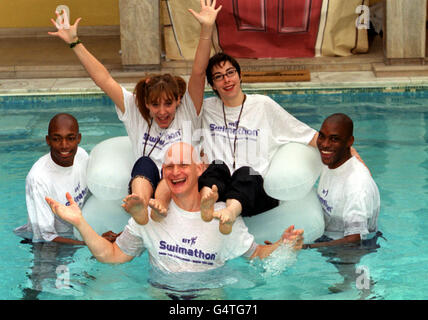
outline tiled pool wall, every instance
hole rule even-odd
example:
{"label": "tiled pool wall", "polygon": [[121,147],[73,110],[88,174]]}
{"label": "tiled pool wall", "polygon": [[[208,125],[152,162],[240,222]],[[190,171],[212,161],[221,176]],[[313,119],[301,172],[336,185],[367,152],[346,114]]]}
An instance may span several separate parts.
{"label": "tiled pool wall", "polygon": [[[287,99],[292,98],[298,101],[303,99],[307,102],[315,100],[321,96],[341,96],[347,100],[357,99],[362,96],[369,95],[384,95],[390,97],[428,97],[428,83],[424,85],[413,86],[405,85],[361,87],[339,87],[317,88],[280,88],[270,87],[260,88],[253,85],[249,87],[244,86],[243,90],[247,93],[258,94],[263,94],[271,96],[283,96]],[[67,106],[71,103],[77,103],[82,106],[91,105],[95,103],[99,105],[113,105],[113,103],[107,95],[101,92],[95,93],[78,92],[72,93],[53,92],[51,93],[40,93],[36,94],[32,93],[14,94],[0,94],[0,109],[6,110],[11,108],[34,109],[42,106],[46,108],[53,107]],[[212,96],[215,94],[210,90],[206,90],[205,96]],[[127,89],[132,91],[132,88]]]}
{"label": "tiled pool wall", "polygon": [[95,93],[85,94],[87,93],[65,94],[53,93],[51,94],[29,94],[7,95],[0,95],[0,108],[15,108],[32,109],[39,108],[42,106],[47,108],[52,107],[59,107],[63,105],[65,106],[71,103],[75,104],[77,103],[83,106],[88,106],[96,104],[99,105],[113,105],[112,101],[108,96],[103,93]]}

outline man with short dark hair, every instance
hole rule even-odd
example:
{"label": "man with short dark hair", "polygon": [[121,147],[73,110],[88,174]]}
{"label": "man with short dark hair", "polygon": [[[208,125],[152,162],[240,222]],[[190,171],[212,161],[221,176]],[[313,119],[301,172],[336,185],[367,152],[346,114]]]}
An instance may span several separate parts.
{"label": "man with short dark hair", "polygon": [[78,146],[81,140],[78,122],[72,115],[65,113],[56,114],[50,121],[45,141],[50,148],[50,152],[39,159],[32,167],[26,178],[26,201],[28,216],[28,223],[14,230],[16,234],[36,242],[50,241],[71,244],[84,244],[84,242],[72,239],[73,233],[72,225],[53,214],[45,200],[45,196],[57,198],[65,205],[69,205],[69,201],[64,197],[66,191],[70,191],[72,197],[79,207],[82,207],[88,192],[86,177],[88,155],[86,151]]}
{"label": "man with short dark hair", "polygon": [[318,186],[318,196],[323,209],[326,225],[324,235],[313,244],[304,245],[304,248],[313,248],[354,243],[371,238],[377,233],[377,221],[380,208],[380,198],[378,189],[367,167],[357,159],[351,155],[351,147],[354,143],[353,128],[353,122],[348,116],[342,113],[336,113],[326,118],[321,127],[317,141],[317,145],[324,165]]}

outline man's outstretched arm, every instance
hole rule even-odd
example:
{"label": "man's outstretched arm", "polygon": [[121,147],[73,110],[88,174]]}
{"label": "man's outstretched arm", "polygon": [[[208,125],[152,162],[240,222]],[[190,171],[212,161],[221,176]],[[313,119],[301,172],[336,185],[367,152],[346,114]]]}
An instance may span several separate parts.
{"label": "man's outstretched arm", "polygon": [[116,243],[112,243],[107,240],[96,233],[83,217],[80,209],[70,194],[67,191],[66,196],[70,204],[68,207],[50,198],[46,197],[46,200],[54,213],[64,220],[72,224],[79,231],[82,236],[83,240],[86,244],[91,252],[98,261],[105,263],[126,263],[134,258],[122,252]]}

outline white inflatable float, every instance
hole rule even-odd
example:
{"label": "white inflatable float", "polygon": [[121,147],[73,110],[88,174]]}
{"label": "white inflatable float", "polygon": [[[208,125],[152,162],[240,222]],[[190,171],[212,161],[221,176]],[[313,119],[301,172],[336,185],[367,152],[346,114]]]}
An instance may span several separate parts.
{"label": "white inflatable float", "polygon": [[304,229],[304,235],[305,243],[311,243],[322,235],[324,231],[324,220],[321,206],[318,199],[314,186],[321,172],[322,164],[318,151],[311,147],[302,144],[294,143],[289,143],[279,148],[275,154],[272,160],[267,173],[264,179],[264,188],[267,194],[272,197],[281,201],[279,206],[264,213],[251,217],[244,218],[249,231],[255,236],[257,242],[262,244],[265,239],[273,242],[279,239],[285,229],[290,225],[294,225],[296,229]]}
{"label": "white inflatable float", "polygon": [[[130,141],[127,136],[122,136],[108,139],[96,145],[90,153],[89,158],[87,176],[87,181],[88,187],[92,195],[87,200],[82,210],[83,217],[99,235],[110,230],[117,233],[122,231],[131,216],[121,207],[122,200],[128,193],[128,185],[132,168],[134,164],[133,153]],[[82,240],[80,233],[74,228],[74,235],[77,239]]]}
{"label": "white inflatable float", "polygon": [[[253,217],[246,217],[245,222],[258,243],[268,240],[273,242],[279,239],[285,229],[291,225],[304,230],[305,243],[312,242],[323,234],[324,228],[323,214],[314,187],[321,170],[321,162],[318,152],[314,149],[301,144],[291,143],[281,147],[275,155],[264,180],[264,188],[269,195],[282,201],[278,207]],[[125,136],[108,139],[95,146],[90,155],[88,167],[88,187],[92,194],[84,206],[82,211],[85,218],[98,234],[111,230],[115,232],[122,231],[130,216],[121,207],[122,200],[127,194],[130,175],[134,161],[133,154],[129,138]],[[74,231],[76,238],[81,239],[79,232]]]}

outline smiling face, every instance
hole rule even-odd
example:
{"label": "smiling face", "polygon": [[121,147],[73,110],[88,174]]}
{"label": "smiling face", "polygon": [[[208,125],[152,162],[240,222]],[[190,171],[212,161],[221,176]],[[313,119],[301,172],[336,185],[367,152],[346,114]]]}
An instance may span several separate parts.
{"label": "smiling face", "polygon": [[193,147],[185,143],[175,143],[168,151],[162,168],[163,172],[163,177],[166,181],[171,191],[173,197],[182,197],[189,196],[193,194],[198,194],[198,178],[202,173],[202,164],[196,159],[198,158],[194,151]]}
{"label": "smiling face", "polygon": [[[241,104],[243,97],[243,93],[241,89],[241,78],[235,67],[231,63],[230,61],[225,61],[225,62],[212,66],[212,77],[213,75],[212,86],[213,90],[215,90],[223,101],[229,106],[233,106]],[[224,76],[221,78],[215,81],[216,76]],[[230,72],[234,70],[237,72]]]}
{"label": "smiling face", "polygon": [[157,101],[152,102],[147,104],[147,108],[149,109],[150,115],[160,128],[168,128],[171,123],[174,119],[177,107],[180,103],[180,99],[169,98],[165,95]]}
{"label": "smiling face", "polygon": [[350,130],[348,122],[332,117],[334,118],[327,118],[322,125],[319,134],[317,141],[317,145],[321,155],[321,161],[331,169],[337,168],[351,158],[350,148],[354,142],[354,138],[352,135],[352,127]]}
{"label": "smiling face", "polygon": [[46,137],[46,141],[50,148],[51,159],[60,166],[65,167],[73,166],[74,159],[81,139],[81,135],[79,132],[78,124],[75,118],[70,115],[62,114],[54,117],[50,122],[48,134]]}
{"label": "smiling face", "polygon": [[180,107],[180,102],[186,91],[187,85],[185,80],[180,77],[176,77],[169,74],[158,74],[149,76],[140,80],[134,89],[135,101],[141,115],[149,125],[153,119],[159,126],[159,127],[164,129],[168,127],[174,119],[176,113],[176,109]]}

